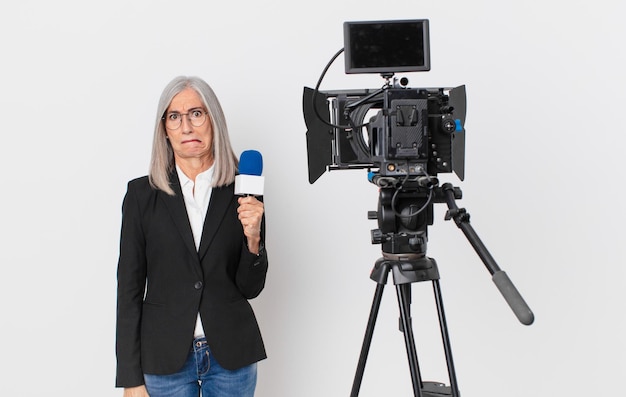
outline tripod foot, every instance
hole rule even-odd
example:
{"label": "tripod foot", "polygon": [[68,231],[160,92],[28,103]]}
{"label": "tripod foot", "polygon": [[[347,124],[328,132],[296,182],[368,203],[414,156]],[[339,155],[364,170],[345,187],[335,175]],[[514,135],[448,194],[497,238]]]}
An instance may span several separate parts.
{"label": "tripod foot", "polygon": [[423,382],[422,393],[422,397],[439,397],[452,396],[451,387],[439,382]]}

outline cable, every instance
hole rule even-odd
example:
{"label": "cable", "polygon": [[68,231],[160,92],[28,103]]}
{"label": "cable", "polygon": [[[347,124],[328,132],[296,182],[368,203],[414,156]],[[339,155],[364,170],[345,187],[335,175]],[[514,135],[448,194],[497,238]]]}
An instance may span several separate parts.
{"label": "cable", "polygon": [[[404,218],[410,218],[418,215],[426,209],[431,202],[433,197],[433,191],[434,185],[427,186],[429,193],[426,201],[424,205],[416,211],[405,215],[400,213],[396,210],[396,203],[399,192],[403,189],[405,183],[409,181],[409,175],[407,174],[404,179],[399,185],[393,195],[391,201],[391,208],[393,212],[397,217]],[[423,172],[428,179],[432,178],[424,170]],[[418,180],[418,177],[412,180]]]}

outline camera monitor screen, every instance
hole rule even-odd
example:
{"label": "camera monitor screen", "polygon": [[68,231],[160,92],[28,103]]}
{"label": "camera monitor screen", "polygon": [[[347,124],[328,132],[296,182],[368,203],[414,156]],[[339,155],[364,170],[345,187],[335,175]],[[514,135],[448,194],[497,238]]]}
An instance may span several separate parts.
{"label": "camera monitor screen", "polygon": [[349,74],[366,73],[379,73],[383,74],[399,72],[405,72],[426,71],[430,70],[429,35],[428,19],[419,20],[379,21],[344,22],[344,37],[345,73]]}

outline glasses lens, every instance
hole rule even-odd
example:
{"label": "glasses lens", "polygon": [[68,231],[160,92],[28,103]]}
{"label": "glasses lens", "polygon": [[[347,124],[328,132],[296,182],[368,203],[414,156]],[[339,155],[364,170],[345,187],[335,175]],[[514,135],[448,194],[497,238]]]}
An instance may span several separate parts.
{"label": "glasses lens", "polygon": [[165,121],[165,126],[169,129],[176,129],[180,126],[182,121],[182,117],[180,114],[176,113],[170,113],[166,115],[164,119]]}
{"label": "glasses lens", "polygon": [[192,125],[196,127],[199,127],[203,125],[206,119],[206,114],[204,111],[200,110],[194,110],[189,113],[189,118]]}

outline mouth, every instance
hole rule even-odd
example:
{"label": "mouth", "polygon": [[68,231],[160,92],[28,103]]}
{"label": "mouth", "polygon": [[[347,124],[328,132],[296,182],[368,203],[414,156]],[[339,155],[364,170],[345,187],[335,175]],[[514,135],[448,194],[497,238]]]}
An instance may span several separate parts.
{"label": "mouth", "polygon": [[201,141],[197,139],[187,139],[189,140],[184,140],[181,142],[182,144],[191,143],[200,143]]}

